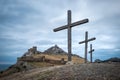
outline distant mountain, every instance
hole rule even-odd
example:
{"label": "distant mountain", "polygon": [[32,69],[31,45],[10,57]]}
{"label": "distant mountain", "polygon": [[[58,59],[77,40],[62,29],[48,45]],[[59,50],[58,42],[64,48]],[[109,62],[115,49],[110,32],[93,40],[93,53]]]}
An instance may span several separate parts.
{"label": "distant mountain", "polygon": [[94,61],[98,63],[105,62],[120,62],[120,58],[116,57],[112,57],[114,58],[110,58],[106,60],[95,59],[97,60]]}
{"label": "distant mountain", "polygon": [[115,57],[102,61],[105,62],[120,62],[120,58],[116,57]]}
{"label": "distant mountain", "polygon": [[56,45],[54,46],[53,46],[44,51],[45,54],[67,54],[67,52],[66,52],[62,49]]}

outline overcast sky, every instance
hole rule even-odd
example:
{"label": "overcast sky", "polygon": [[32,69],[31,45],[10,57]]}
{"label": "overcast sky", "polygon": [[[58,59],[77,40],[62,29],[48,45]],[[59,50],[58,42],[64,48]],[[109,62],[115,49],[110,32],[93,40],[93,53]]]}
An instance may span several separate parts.
{"label": "overcast sky", "polygon": [[[72,28],[72,53],[77,54],[80,56],[84,57],[84,44],[78,44],[78,42],[83,41],[85,37],[85,31],[88,31],[89,38],[96,37],[96,40],[89,43],[89,44],[93,44],[93,49],[94,47],[95,51],[93,54],[94,59],[106,59],[112,57],[120,57],[120,9],[120,0],[0,0],[0,63],[14,63],[17,57],[18,57],[24,54],[27,50],[33,46],[37,46],[39,51],[43,51],[50,47],[55,45],[56,44],[60,47],[67,52],[67,30],[63,30],[58,32],[53,32],[53,29],[67,24],[67,10],[71,10],[72,12],[72,22],[73,22],[87,18],[89,19],[89,23],[77,26]],[[88,49],[89,51],[89,46]],[[88,57],[89,59],[89,54]]]}

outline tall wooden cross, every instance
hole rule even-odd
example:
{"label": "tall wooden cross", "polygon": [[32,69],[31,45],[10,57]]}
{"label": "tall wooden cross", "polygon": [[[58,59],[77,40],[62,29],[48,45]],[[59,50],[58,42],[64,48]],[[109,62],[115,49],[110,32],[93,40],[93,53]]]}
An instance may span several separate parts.
{"label": "tall wooden cross", "polygon": [[54,29],[53,31],[56,32],[61,30],[68,29],[68,61],[71,61],[71,55],[72,51],[70,50],[72,49],[71,46],[72,48],[71,41],[72,41],[71,36],[71,28],[81,24],[87,23],[88,21],[88,19],[81,20],[73,23],[71,23],[71,10],[68,10],[67,15],[68,15],[67,22],[68,20],[67,25],[62,26]]}
{"label": "tall wooden cross", "polygon": [[92,64],[92,52],[94,52],[94,49],[92,49],[92,44],[90,44],[90,52],[89,50],[90,56],[90,61]]}
{"label": "tall wooden cross", "polygon": [[85,35],[85,40],[78,43],[80,44],[85,43],[85,63],[87,63],[87,54],[88,42],[92,41],[96,39],[95,37],[93,38],[88,39],[88,32],[86,30]]}

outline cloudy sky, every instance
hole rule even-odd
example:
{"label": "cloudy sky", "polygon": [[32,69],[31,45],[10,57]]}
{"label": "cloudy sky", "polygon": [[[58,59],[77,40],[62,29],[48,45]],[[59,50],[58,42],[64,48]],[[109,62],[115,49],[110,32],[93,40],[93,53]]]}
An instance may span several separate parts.
{"label": "cloudy sky", "polygon": [[[67,30],[63,30],[58,32],[53,32],[53,29],[67,24],[67,10],[71,10],[72,12],[72,22],[73,22],[87,18],[89,19],[89,23],[77,26],[72,28],[72,53],[77,54],[80,56],[84,57],[84,44],[79,44],[77,43],[83,40],[84,40],[85,31],[88,31],[89,35],[89,38],[96,37],[96,40],[89,43],[89,44],[93,44],[93,49],[94,47],[95,51],[93,54],[94,59],[106,59],[112,57],[120,57],[120,9],[120,0],[0,0],[0,63],[15,63],[17,57],[18,57],[24,54],[27,50],[33,46],[37,46],[39,51],[43,51],[50,47],[55,45],[56,44],[60,47],[67,52]],[[89,54],[88,57],[89,59]]]}

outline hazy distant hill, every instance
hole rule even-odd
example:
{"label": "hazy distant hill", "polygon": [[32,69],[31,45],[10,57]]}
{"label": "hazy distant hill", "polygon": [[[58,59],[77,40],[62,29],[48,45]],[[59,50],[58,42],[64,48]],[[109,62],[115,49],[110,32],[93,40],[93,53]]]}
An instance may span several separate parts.
{"label": "hazy distant hill", "polygon": [[114,58],[110,58],[106,60],[95,59],[97,60],[94,61],[100,63],[104,62],[108,63],[109,62],[120,62],[120,58],[116,57],[112,57]]}
{"label": "hazy distant hill", "polygon": [[105,62],[120,62],[120,58],[116,57],[115,57],[102,61]]}

